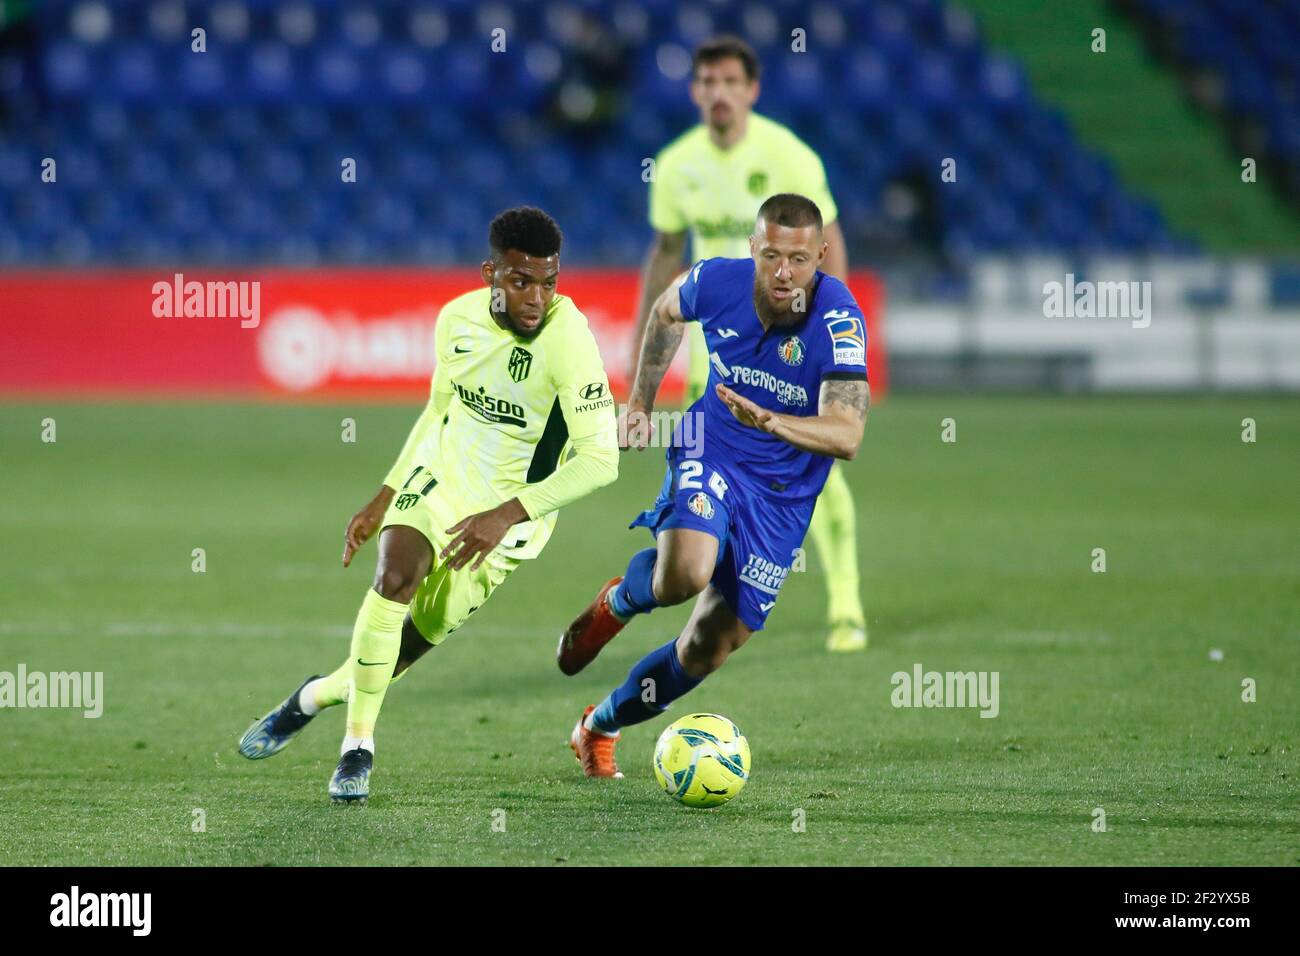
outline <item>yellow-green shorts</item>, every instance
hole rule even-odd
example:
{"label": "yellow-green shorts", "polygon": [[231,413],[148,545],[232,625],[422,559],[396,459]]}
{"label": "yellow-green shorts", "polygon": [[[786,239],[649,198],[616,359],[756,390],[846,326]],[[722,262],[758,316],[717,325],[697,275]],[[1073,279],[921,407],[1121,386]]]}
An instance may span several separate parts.
{"label": "yellow-green shorts", "polygon": [[493,552],[476,571],[467,566],[454,571],[438,561],[437,555],[453,538],[445,530],[473,512],[439,494],[440,489],[436,484],[423,494],[419,492],[432,474],[422,473],[406,483],[406,491],[399,491],[383,518],[382,527],[400,525],[414,528],[428,539],[434,551],[434,566],[417,591],[408,610],[417,629],[433,645],[438,645],[482,606],[496,589],[522,561]]}

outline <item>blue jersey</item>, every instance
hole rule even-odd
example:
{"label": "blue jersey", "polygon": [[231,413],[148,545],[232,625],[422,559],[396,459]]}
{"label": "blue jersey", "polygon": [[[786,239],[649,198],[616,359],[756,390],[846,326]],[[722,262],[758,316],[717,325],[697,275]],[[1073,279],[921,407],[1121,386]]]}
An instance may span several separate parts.
{"label": "blue jersey", "polygon": [[841,280],[817,271],[808,307],[798,323],[764,329],[753,304],[755,265],[752,259],[711,258],[696,263],[679,291],[682,316],[701,324],[709,352],[710,370],[706,392],[690,407],[690,413],[702,413],[704,447],[710,456],[723,456],[759,491],[787,502],[818,496],[834,459],[804,451],[772,435],[741,424],[714,391],[719,382],[762,407],[780,413],[807,417],[817,415],[821,383],[829,379],[866,380],[866,331],[861,309]]}

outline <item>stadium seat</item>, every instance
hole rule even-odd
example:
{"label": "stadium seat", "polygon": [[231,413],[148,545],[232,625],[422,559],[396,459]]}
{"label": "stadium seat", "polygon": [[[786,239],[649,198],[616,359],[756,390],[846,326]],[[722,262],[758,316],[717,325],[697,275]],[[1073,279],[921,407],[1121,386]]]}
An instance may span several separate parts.
{"label": "stadium seat", "polygon": [[[1127,194],[1104,159],[1080,144],[1060,114],[1035,100],[1020,64],[984,47],[975,20],[962,8],[934,0],[855,0],[809,9],[793,0],[760,5],[734,0],[687,8],[667,0],[594,0],[485,5],[466,0],[402,6],[380,2],[280,4],[259,0],[201,0],[188,4],[88,4],[82,0],[59,0],[33,8],[40,47],[30,59],[0,51],[0,208],[6,215],[0,261],[170,261],[186,257],[219,261],[315,262],[442,261],[480,255],[482,225],[500,206],[525,194],[555,209],[577,260],[624,265],[639,261],[648,237],[642,163],[696,120],[687,92],[691,45],[719,30],[741,30],[765,59],[761,111],[790,125],[823,156],[855,257],[868,254],[861,245],[898,227],[879,223],[889,185],[931,180],[947,254],[1077,247],[1092,226],[1115,251],[1178,246],[1152,207]],[[1145,12],[1176,24],[1187,57],[1214,58],[1233,102],[1267,119],[1272,149],[1297,155],[1300,143],[1294,100],[1282,103],[1274,79],[1291,58],[1296,23],[1290,13],[1217,2],[1196,9],[1166,0],[1142,0]],[[565,83],[579,83],[614,110],[589,121],[563,113]],[[42,156],[54,153],[74,198],[41,192],[33,177]],[[587,68],[592,39],[621,46],[621,80]],[[207,25],[207,53],[190,50],[190,22]],[[940,163],[957,159],[958,181],[938,185]],[[810,53],[790,49],[793,29],[803,27]],[[345,158],[357,162],[357,182],[340,183]],[[506,29],[506,51],[491,51],[492,30]]]}

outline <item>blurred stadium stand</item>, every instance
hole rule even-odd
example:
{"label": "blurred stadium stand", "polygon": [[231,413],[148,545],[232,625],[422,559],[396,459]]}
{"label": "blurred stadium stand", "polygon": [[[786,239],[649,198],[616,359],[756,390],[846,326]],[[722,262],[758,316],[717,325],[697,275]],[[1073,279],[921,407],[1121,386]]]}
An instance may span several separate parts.
{"label": "blurred stadium stand", "polygon": [[1185,0],[1122,0],[1116,4],[1140,22],[1152,51],[1163,61],[1175,65],[1191,98],[1202,108],[1222,120],[1239,154],[1266,157],[1295,211],[1300,209],[1300,2],[1289,0],[1250,3],[1216,0],[1190,3]]}
{"label": "blurred stadium stand", "polygon": [[[8,42],[0,53],[0,263],[9,265],[167,262],[312,264],[466,261],[481,255],[482,225],[500,207],[520,200],[542,203],[562,221],[574,260],[590,264],[630,264],[641,258],[647,236],[641,161],[696,121],[686,90],[690,48],[715,31],[739,31],[754,43],[766,68],[760,110],[794,127],[823,156],[856,260],[884,261],[915,253],[960,265],[985,252],[1185,252],[1195,242],[1171,234],[1154,204],[1124,188],[1107,158],[1077,144],[1063,115],[1035,99],[1019,63],[986,48],[970,13],[934,0],[822,3],[539,2],[534,4],[333,2],[56,0],[33,5],[22,43]],[[34,172],[46,155],[58,156],[62,191],[34,187]],[[959,158],[958,182],[939,190],[934,173],[946,156]],[[356,186],[339,182],[342,157],[358,160]],[[190,52],[191,26],[205,26],[207,53]],[[793,28],[806,28],[809,54],[790,51]],[[505,28],[506,53],[488,52],[492,29]]]}
{"label": "blurred stadium stand", "polygon": [[[1223,125],[1212,120],[1198,91],[1211,93],[1224,87],[1223,76],[1209,65],[1190,72],[1159,51],[1177,48],[1185,33],[1173,11],[1188,12],[1213,8],[1202,1],[1167,4],[1172,16],[1158,20],[1144,16],[1140,1],[1074,0],[1070,3],[1043,3],[1038,0],[956,0],[976,13],[987,41],[1017,56],[1038,95],[1063,109],[1081,141],[1112,159],[1122,181],[1156,202],[1174,232],[1194,235],[1205,250],[1229,254],[1282,252],[1300,247],[1300,206],[1288,195],[1284,170],[1297,164],[1269,150],[1260,137],[1225,137]],[[1234,23],[1218,23],[1225,47],[1250,45],[1238,37]],[[1242,183],[1242,163],[1247,156],[1257,165],[1257,184]],[[1272,78],[1279,88],[1294,82],[1281,66]],[[1238,8],[1260,11],[1260,21],[1268,21],[1269,3]],[[1253,122],[1245,112],[1229,114],[1248,126]]]}
{"label": "blurred stadium stand", "polygon": [[[1300,389],[1300,220],[1294,199],[1300,160],[1300,0],[835,0],[542,0],[532,3],[473,0],[0,0],[0,331],[9,318],[9,344],[25,341],[26,325],[4,307],[5,276],[33,302],[30,270],[208,268],[461,266],[481,259],[485,222],[502,207],[528,201],[552,211],[566,231],[566,262],[613,276],[597,308],[608,363],[620,347],[634,304],[635,272],[649,242],[643,162],[698,120],[687,93],[691,47],[720,31],[742,34],[758,50],[765,71],[758,110],[789,125],[823,156],[856,269],[873,269],[887,288],[889,364],[897,388]],[[1124,318],[1053,319],[1044,312],[1044,282],[1085,281],[1153,282],[1155,321],[1141,328]],[[309,295],[322,321],[366,325],[386,318],[362,309],[340,319]],[[1088,33],[1100,21],[1112,31],[1106,61],[1091,54]],[[1240,154],[1260,157],[1259,183],[1241,181]],[[58,159],[58,189],[40,181],[45,157]],[[206,30],[206,53],[191,52],[193,27]],[[956,182],[938,176],[946,158],[957,159]],[[806,30],[807,53],[791,50],[793,30]],[[341,181],[344,159],[356,160],[356,183]],[[266,343],[281,316],[272,313],[257,334]],[[490,49],[496,31],[504,30],[505,52]]]}

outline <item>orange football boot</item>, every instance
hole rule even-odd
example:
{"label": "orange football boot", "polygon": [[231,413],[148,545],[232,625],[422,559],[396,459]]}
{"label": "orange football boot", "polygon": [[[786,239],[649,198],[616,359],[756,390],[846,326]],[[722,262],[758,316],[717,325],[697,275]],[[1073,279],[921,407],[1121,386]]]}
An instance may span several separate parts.
{"label": "orange football boot", "polygon": [[610,591],[622,581],[622,577],[616,577],[604,585],[593,601],[571,624],[561,637],[557,649],[557,665],[566,676],[574,676],[596,658],[602,648],[627,624],[615,616],[609,606],[607,598]]}
{"label": "orange football boot", "polygon": [[595,705],[588,705],[571,734],[570,744],[587,777],[600,778],[623,778],[615,760],[614,751],[619,735],[608,736],[586,727],[586,717],[595,710]]}

